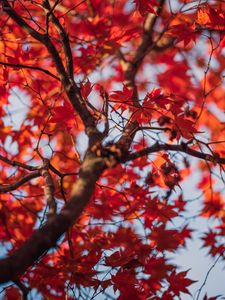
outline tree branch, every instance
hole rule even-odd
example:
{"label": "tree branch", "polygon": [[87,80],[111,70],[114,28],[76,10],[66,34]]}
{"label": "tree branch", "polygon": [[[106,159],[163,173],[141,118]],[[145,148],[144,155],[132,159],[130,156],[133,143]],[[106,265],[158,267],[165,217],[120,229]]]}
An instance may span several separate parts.
{"label": "tree branch", "polygon": [[1,160],[7,164],[12,165],[10,166],[15,166],[23,168],[28,170],[33,171],[37,170],[39,167],[30,166],[20,162],[9,159],[5,157],[0,154],[0,160]]}
{"label": "tree branch", "polygon": [[40,170],[36,170],[31,173],[27,174],[17,181],[15,183],[3,185],[0,185],[0,193],[3,193],[15,190],[16,189],[22,185],[30,180],[41,176],[41,174]]}
{"label": "tree branch", "polygon": [[75,184],[71,199],[67,203],[58,215],[53,216],[45,225],[38,230],[17,250],[7,258],[0,260],[0,283],[6,282],[11,280],[16,281],[20,275],[26,271],[28,267],[32,265],[47,251],[52,247],[55,247],[58,239],[62,236],[77,219],[87,205],[94,191],[95,183],[103,171],[106,167],[103,159],[95,156],[93,153],[88,153],[85,158],[80,171],[79,176]]}
{"label": "tree branch", "polygon": [[214,162],[214,163],[225,164],[225,158],[222,158],[216,153],[213,155],[200,152],[193,149],[189,147],[186,143],[182,143],[181,145],[165,144],[163,144],[155,143],[153,146],[145,148],[137,152],[127,155],[126,157],[121,159],[121,162],[125,162],[137,159],[138,158],[154,153],[162,151],[169,151],[182,152],[187,154],[193,157],[199,158],[204,160]]}
{"label": "tree branch", "polygon": [[99,133],[96,128],[95,124],[95,120],[94,118],[87,108],[85,103],[83,100],[78,87],[72,79],[68,76],[58,52],[48,35],[49,34],[41,34],[35,30],[20,17],[13,8],[12,8],[7,0],[0,0],[3,4],[3,9],[17,24],[34,38],[44,45],[48,50],[55,64],[58,73],[59,73],[62,84],[69,99],[74,108],[81,118],[86,128],[87,133],[89,136],[96,137]]}
{"label": "tree branch", "polygon": [[[145,20],[144,25],[144,31],[142,37],[141,43],[137,48],[135,52],[134,57],[132,61],[128,61],[123,58],[121,60],[122,65],[125,75],[125,83],[126,85],[134,88],[133,103],[139,109],[141,106],[139,102],[138,95],[137,87],[135,83],[135,78],[139,68],[148,52],[154,47],[153,36],[154,27],[155,27],[157,19],[161,13],[166,0],[161,0],[157,10],[157,15],[148,14]],[[129,150],[130,146],[131,145],[138,127],[138,123],[136,120],[131,122],[129,120],[127,123],[118,144],[123,147],[126,147],[125,150]]]}
{"label": "tree branch", "polygon": [[60,78],[53,74],[49,71],[40,67],[34,66],[30,66],[17,63],[17,64],[8,63],[0,61],[0,65],[16,68],[21,68],[26,69],[37,70],[42,72],[50,76],[59,81],[60,81]]}
{"label": "tree branch", "polygon": [[27,297],[29,293],[31,290],[31,289],[25,286],[21,281],[17,280],[14,281],[14,282],[20,289],[22,293],[23,297],[22,299],[25,300],[29,299],[27,298],[29,297]]}
{"label": "tree branch", "polygon": [[41,174],[44,179],[45,183],[44,192],[45,196],[48,206],[48,218],[52,218],[55,214],[57,209],[56,202],[54,196],[55,187],[54,184],[52,177],[48,170],[49,170],[49,160],[47,160],[44,162],[44,166],[41,171]]}
{"label": "tree branch", "polygon": [[6,0],[1,0],[1,1],[3,5],[3,11],[7,13],[17,24],[27,32],[35,39],[43,43],[45,35],[43,34],[41,34],[35,30],[20,17],[10,5],[8,1]]}
{"label": "tree branch", "polygon": [[66,61],[67,71],[71,79],[72,81],[73,79],[74,74],[73,63],[73,58],[71,49],[68,35],[56,16],[55,15],[53,11],[54,11],[54,6],[52,9],[51,7],[48,0],[45,0],[43,6],[47,9],[48,13],[47,14],[47,18],[49,17],[52,22],[55,26],[59,33],[64,50]]}
{"label": "tree branch", "polygon": [[164,5],[165,4],[165,0],[161,0],[157,10],[157,15],[149,14],[147,15],[144,26],[144,32],[143,36],[142,41],[137,50],[136,55],[132,63],[135,67],[139,67],[143,60],[146,55],[153,45],[154,43],[153,38],[153,34],[154,28],[156,24],[157,20],[161,13]]}

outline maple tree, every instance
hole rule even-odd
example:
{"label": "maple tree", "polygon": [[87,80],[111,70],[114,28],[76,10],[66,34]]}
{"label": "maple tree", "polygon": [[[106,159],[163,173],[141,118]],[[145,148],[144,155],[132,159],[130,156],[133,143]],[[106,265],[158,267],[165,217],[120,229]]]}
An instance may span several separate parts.
{"label": "maple tree", "polygon": [[[187,213],[187,203],[183,191],[184,180],[198,172],[198,182],[193,182],[193,187],[200,191],[201,208],[196,217],[217,221],[214,225],[204,229],[201,239],[210,256],[224,258],[225,215],[223,194],[225,154],[224,126],[223,115],[225,107],[224,69],[225,27],[225,5],[224,1],[152,0],[117,1],[109,0],[1,0],[0,79],[1,116],[0,123],[0,235],[1,247],[8,254],[0,260],[0,283],[12,283],[3,290],[5,299],[26,299],[33,289],[45,299],[93,299],[101,295],[109,299],[179,299],[185,294],[190,294],[190,286],[196,280],[168,259],[168,253],[175,253],[186,246],[187,240],[192,238],[193,231]],[[9,108],[20,97],[27,107],[21,124],[13,126],[6,122],[9,117],[15,124],[18,118]],[[177,226],[177,220],[181,220],[182,226]],[[217,298],[209,298],[204,294],[204,300]]]}

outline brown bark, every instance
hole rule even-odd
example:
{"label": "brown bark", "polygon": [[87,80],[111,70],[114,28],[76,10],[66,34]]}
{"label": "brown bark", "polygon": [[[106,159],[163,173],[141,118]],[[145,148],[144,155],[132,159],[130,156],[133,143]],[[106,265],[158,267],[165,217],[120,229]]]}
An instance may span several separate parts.
{"label": "brown bark", "polygon": [[5,259],[0,260],[0,283],[17,280],[19,276],[27,270],[31,266],[45,253],[52,247],[55,247],[58,239],[62,236],[77,219],[87,205],[94,191],[95,183],[105,168],[105,164],[103,159],[95,156],[93,153],[88,153],[85,158],[79,173],[79,177],[75,183],[72,196],[70,200],[61,211],[60,214],[54,216],[42,227],[38,230],[17,250],[12,255]]}

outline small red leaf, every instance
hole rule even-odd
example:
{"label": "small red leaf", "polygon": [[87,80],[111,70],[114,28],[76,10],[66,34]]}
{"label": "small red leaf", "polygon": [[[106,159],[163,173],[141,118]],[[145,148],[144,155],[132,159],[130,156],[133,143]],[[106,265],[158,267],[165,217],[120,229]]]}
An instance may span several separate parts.
{"label": "small red leaf", "polygon": [[81,83],[80,85],[81,89],[81,93],[82,97],[86,100],[90,93],[91,93],[93,86],[91,86],[91,84],[89,80],[86,80],[88,81],[84,84]]}
{"label": "small red leaf", "polygon": [[76,123],[74,110],[73,109],[71,105],[67,102],[64,102],[64,105],[53,108],[52,112],[53,114],[49,122],[51,123],[55,123],[65,125],[68,130],[71,130],[72,128],[75,124]]}
{"label": "small red leaf", "polygon": [[142,16],[147,15],[145,14],[151,13],[157,15],[156,11],[154,10],[153,5],[156,5],[156,2],[153,0],[134,0],[134,4],[135,3],[137,8]]}

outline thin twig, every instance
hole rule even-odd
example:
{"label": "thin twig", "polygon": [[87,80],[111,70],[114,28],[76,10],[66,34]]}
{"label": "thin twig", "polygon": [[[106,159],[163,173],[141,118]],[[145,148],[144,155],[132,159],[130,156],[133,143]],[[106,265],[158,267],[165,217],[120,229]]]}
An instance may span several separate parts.
{"label": "thin twig", "polygon": [[0,160],[1,160],[7,164],[12,165],[10,166],[15,166],[19,167],[32,171],[37,170],[39,167],[30,166],[20,162],[13,160],[11,160],[5,157],[0,154]]}
{"label": "thin twig", "polygon": [[17,63],[18,64],[8,63],[0,61],[0,65],[16,68],[20,68],[27,69],[36,70],[44,73],[50,76],[59,81],[60,81],[60,78],[49,71],[40,67],[34,66],[30,66]]}
{"label": "thin twig", "polygon": [[22,293],[23,297],[23,298],[21,299],[26,300],[29,298],[27,297],[31,289],[27,287],[19,280],[14,280],[14,282],[20,289]]}
{"label": "thin twig", "polygon": [[200,295],[202,290],[205,285],[210,274],[210,273],[217,263],[221,257],[221,255],[219,255],[216,260],[215,260],[213,264],[209,269],[201,286],[198,290],[198,294],[197,295],[196,300],[199,300]]}

